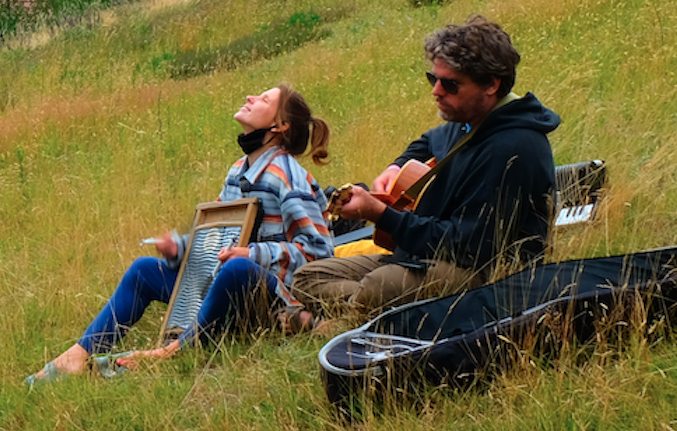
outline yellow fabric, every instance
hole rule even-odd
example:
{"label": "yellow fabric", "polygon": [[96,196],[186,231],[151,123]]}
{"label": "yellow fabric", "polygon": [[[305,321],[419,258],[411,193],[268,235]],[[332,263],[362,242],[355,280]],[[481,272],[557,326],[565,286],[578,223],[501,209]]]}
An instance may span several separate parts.
{"label": "yellow fabric", "polygon": [[335,247],[334,254],[335,257],[347,257],[360,255],[383,254],[392,254],[392,252],[375,244],[370,238],[369,240],[359,240]]}

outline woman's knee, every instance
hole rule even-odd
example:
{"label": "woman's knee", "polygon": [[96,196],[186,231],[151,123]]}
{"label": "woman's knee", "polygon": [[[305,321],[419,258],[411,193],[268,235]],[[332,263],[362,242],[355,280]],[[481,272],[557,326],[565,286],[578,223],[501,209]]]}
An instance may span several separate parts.
{"label": "woman's knee", "polygon": [[128,291],[133,292],[137,296],[147,296],[149,300],[159,300],[166,301],[171,294],[176,278],[176,272],[168,269],[159,258],[145,256],[136,259],[128,268],[118,286],[118,291]]}
{"label": "woman's knee", "polygon": [[157,272],[162,265],[160,259],[153,257],[148,256],[144,256],[136,259],[128,268],[125,275],[130,275],[135,277],[147,275],[151,273]]}
{"label": "woman's knee", "polygon": [[254,272],[254,264],[249,259],[240,257],[236,258],[230,259],[223,264],[221,269],[216,277],[227,277],[232,280],[237,280],[243,283],[250,278],[250,274]]}
{"label": "woman's knee", "polygon": [[225,262],[216,277],[210,291],[217,289],[233,293],[235,292],[239,293],[250,285],[256,282],[258,277],[256,276],[257,266],[247,258],[234,258]]}

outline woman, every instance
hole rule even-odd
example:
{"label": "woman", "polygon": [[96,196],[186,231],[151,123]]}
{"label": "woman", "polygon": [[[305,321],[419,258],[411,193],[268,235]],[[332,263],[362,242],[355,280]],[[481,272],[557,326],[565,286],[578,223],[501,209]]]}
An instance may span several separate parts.
{"label": "woman", "polygon": [[[333,241],[327,226],[326,199],[317,182],[293,158],[304,153],[310,140],[310,156],[319,166],[327,156],[329,131],[325,121],[313,117],[303,97],[283,84],[256,96],[248,96],[245,104],[234,116],[244,131],[237,139],[245,155],[231,167],[219,197],[220,201],[230,201],[246,197],[259,197],[265,214],[258,233],[261,240],[244,247],[223,248],[217,256],[223,264],[212,284],[198,314],[197,329],[222,328],[236,317],[256,285],[266,285],[269,301],[279,297],[288,305],[299,305],[284,285],[290,285],[294,271],[306,262],[333,256]],[[82,373],[92,354],[109,352],[126,330],[139,320],[152,300],[169,302],[187,239],[167,233],[156,239],[156,247],[165,259],[146,257],[138,258],[129,268],[106,305],[92,322],[78,342],[25,381],[30,385],[37,381],[49,381],[63,375]],[[191,328],[165,348],[136,352],[116,360],[118,366],[133,367],[137,358],[147,356],[162,358],[170,357],[182,347],[191,344],[199,334]],[[301,326],[309,326],[313,323],[311,314],[302,310],[297,316]]]}

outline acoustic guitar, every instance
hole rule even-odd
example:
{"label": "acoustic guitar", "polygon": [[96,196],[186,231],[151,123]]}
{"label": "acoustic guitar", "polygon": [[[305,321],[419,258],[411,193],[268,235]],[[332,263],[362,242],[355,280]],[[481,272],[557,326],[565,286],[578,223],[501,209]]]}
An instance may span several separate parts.
{"label": "acoustic guitar", "polygon": [[[424,163],[413,159],[406,162],[402,167],[386,192],[371,192],[372,195],[389,206],[399,211],[407,210],[414,211],[421,197],[430,183],[434,180],[434,176],[430,178],[419,194],[415,196],[410,196],[407,192],[414,184],[431,170],[435,163],[435,159],[433,158]],[[330,197],[327,208],[334,220],[337,216],[341,206],[350,200],[353,184],[346,184],[335,191]],[[375,229],[373,237],[375,244],[392,251],[396,246],[389,234],[379,229]]]}
{"label": "acoustic guitar", "polygon": [[[457,142],[453,144],[446,156],[437,163],[433,157],[425,163],[410,159],[401,169],[386,193],[371,193],[376,197],[395,209],[399,210],[414,209],[427,188],[434,179],[438,171],[452,159],[474,135],[484,120],[479,124],[473,127]],[[381,247],[392,250],[396,247],[389,234],[375,229],[374,234],[374,242]],[[497,102],[491,112],[521,97],[511,92]],[[331,213],[333,207],[331,201],[327,208]],[[343,190],[350,195],[350,187]],[[340,201],[344,203],[349,201],[349,197]]]}

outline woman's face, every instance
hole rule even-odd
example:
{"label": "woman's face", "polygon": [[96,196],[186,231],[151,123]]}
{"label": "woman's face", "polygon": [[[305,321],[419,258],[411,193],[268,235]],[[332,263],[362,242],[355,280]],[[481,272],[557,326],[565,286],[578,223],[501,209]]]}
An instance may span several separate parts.
{"label": "woman's face", "polygon": [[240,123],[245,134],[247,134],[255,130],[272,128],[275,124],[275,118],[277,113],[280,95],[280,89],[276,87],[262,93],[261,95],[255,96],[246,96],[247,101],[241,109],[234,115],[234,119]]}

